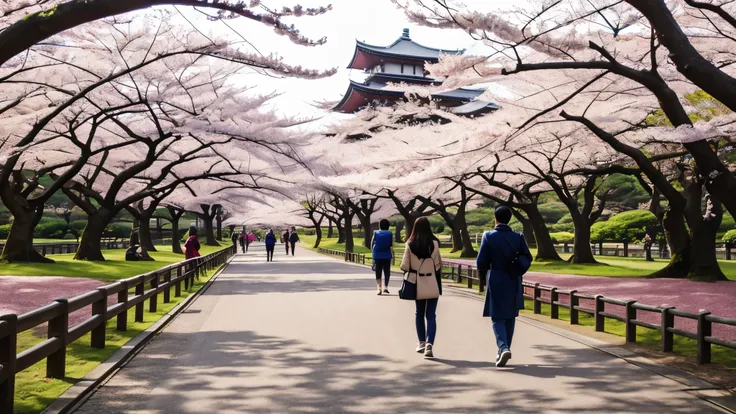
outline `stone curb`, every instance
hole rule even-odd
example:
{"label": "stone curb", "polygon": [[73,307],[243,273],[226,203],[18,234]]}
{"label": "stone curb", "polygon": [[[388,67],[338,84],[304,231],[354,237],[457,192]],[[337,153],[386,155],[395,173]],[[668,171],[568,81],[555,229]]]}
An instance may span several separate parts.
{"label": "stone curb", "polygon": [[[646,370],[674,381],[686,387],[683,391],[687,392],[711,404],[723,412],[736,414],[736,396],[698,377],[683,370],[658,364],[651,360],[643,357],[628,349],[602,341],[539,321],[522,315],[518,318],[521,322],[577,342],[620,359]],[[484,300],[482,296],[468,292],[463,288],[449,285],[449,289],[454,293],[480,302]]]}
{"label": "stone curb", "polygon": [[130,340],[111,356],[99,365],[74,385],[67,390],[41,413],[46,414],[61,414],[70,413],[77,409],[92,393],[101,383],[111,376],[122,366],[147,344],[173,319],[209,288],[228,266],[235,256],[233,256],[209,279],[207,283],[173,308],[145,330]]}

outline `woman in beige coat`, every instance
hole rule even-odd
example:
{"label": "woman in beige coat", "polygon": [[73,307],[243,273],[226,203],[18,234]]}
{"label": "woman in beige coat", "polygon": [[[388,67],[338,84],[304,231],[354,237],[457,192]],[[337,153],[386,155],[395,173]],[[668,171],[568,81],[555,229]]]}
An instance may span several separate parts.
{"label": "woman in beige coat", "polygon": [[429,220],[424,216],[415,221],[411,235],[407,241],[406,246],[400,268],[407,273],[405,277],[409,280],[417,283],[416,318],[416,329],[419,342],[415,352],[423,353],[425,358],[433,358],[433,346],[436,334],[436,311],[439,297],[441,293],[441,260],[439,242],[432,232]]}

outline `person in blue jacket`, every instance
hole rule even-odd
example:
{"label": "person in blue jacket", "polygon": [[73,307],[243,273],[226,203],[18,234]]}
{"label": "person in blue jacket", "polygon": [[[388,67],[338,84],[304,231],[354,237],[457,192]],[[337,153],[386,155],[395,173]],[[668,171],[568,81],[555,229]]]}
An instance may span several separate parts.
{"label": "person in blue jacket", "polygon": [[[393,233],[389,231],[390,223],[387,219],[382,219],[379,224],[380,231],[374,232],[371,244],[372,246],[372,255],[374,264],[376,280],[379,296],[383,293],[389,294],[388,288],[390,276],[390,270],[393,253],[392,249],[393,243]],[[384,286],[383,291],[381,284],[381,272],[384,276]]]}
{"label": "person in blue jacket", "polygon": [[477,267],[481,275],[486,274],[486,292],[483,316],[492,318],[492,324],[498,348],[498,353],[496,359],[496,367],[504,367],[511,357],[511,347],[515,325],[515,319],[524,305],[522,282],[521,276],[513,276],[509,274],[509,265],[515,254],[524,255],[528,258],[528,263],[531,263],[531,253],[522,235],[512,231],[508,224],[512,216],[511,210],[505,206],[499,206],[495,211],[496,226],[494,230],[484,233],[477,259]]}
{"label": "person in blue jacket", "polygon": [[267,261],[273,261],[273,256],[276,242],[276,238],[274,233],[272,229],[269,229],[268,232],[265,237],[265,241],[267,256]]}

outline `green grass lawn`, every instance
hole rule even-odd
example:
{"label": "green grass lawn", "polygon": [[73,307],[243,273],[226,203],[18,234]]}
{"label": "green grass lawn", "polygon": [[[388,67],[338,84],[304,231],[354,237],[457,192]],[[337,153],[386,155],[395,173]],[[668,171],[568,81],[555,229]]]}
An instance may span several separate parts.
{"label": "green grass lawn", "polygon": [[[716,345],[712,345],[712,363],[720,364],[732,369],[736,369],[736,353],[734,350]],[[642,327],[637,327],[637,343],[642,346],[656,350],[661,347],[661,332]],[[697,341],[676,335],[675,334],[673,350],[675,354],[695,358],[697,355]],[[605,332],[619,336],[625,337],[625,323],[617,320],[607,318],[605,321]],[[593,316],[580,312],[579,315],[579,324],[583,326],[594,328],[595,322]],[[569,310],[565,308],[559,307],[559,320],[569,321]],[[525,300],[525,308],[524,313],[532,314],[533,304],[531,300]],[[551,306],[546,304],[542,304],[542,315],[551,316]]]}
{"label": "green grass lawn", "polygon": [[[15,413],[25,414],[38,413],[42,411],[65,391],[90,372],[128,342],[132,338],[146,329],[168,312],[176,305],[191,294],[183,290],[181,297],[175,298],[172,288],[171,302],[167,304],[163,303],[163,295],[158,295],[158,311],[154,313],[147,313],[148,304],[145,305],[144,322],[140,323],[133,322],[135,308],[128,310],[128,330],[124,332],[115,331],[115,318],[107,322],[106,349],[95,349],[90,347],[90,334],[85,335],[67,347],[67,366],[65,379],[45,379],[46,367],[45,360],[38,363],[16,375],[15,400]],[[18,336],[17,348],[19,352],[41,342],[43,338],[37,336],[31,331],[27,331]],[[194,284],[191,292],[196,292],[214,275],[215,271],[211,271]],[[159,268],[164,266],[163,260],[157,263]]]}
{"label": "green grass lawn", "polygon": [[[103,250],[103,255],[107,260],[103,262],[79,261],[73,259],[73,254],[50,255],[48,256],[57,262],[50,264],[6,263],[0,266],[0,275],[25,276],[52,276],[83,277],[109,281],[122,279],[149,272],[183,260],[185,256],[172,253],[170,246],[156,246],[161,251],[149,253],[156,261],[125,262],[124,257],[126,251],[122,249],[112,250]],[[229,241],[223,241],[220,247],[207,246],[203,244],[199,254],[204,255],[223,249],[231,245]]]}
{"label": "green grass lawn", "polygon": [[[646,276],[662,268],[667,264],[668,260],[657,260],[653,262],[648,262],[640,258],[630,258],[606,256],[595,256],[601,264],[586,265],[570,264],[566,262],[534,262],[530,271],[558,274],[617,277],[641,277]],[[722,271],[731,280],[736,280],[736,261],[719,261]],[[322,248],[344,251],[344,244],[337,244],[337,238],[323,238],[320,244]],[[366,254],[366,261],[371,259],[371,251],[360,244],[363,239],[356,239],[355,253]],[[460,252],[451,253],[449,247],[441,249],[442,257],[447,259],[460,258]],[[303,246],[311,249],[317,237],[304,235],[301,238]],[[395,245],[394,250],[399,262],[404,249],[402,245]],[[565,260],[569,258],[571,254],[559,254]],[[536,250],[532,248],[532,254],[536,254]]]}

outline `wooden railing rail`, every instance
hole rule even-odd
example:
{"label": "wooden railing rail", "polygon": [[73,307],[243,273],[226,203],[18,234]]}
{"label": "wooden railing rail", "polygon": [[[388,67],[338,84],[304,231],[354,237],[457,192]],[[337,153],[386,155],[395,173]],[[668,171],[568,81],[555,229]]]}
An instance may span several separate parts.
{"label": "wooden railing rail", "polygon": [[[200,276],[224,264],[236,253],[235,245],[208,255],[174,264],[145,274],[118,281],[71,298],[56,299],[53,303],[20,315],[8,314],[0,316],[0,413],[13,413],[14,384],[16,374],[45,359],[47,363],[46,377],[51,378],[65,378],[67,346],[91,332],[90,346],[94,348],[105,348],[106,322],[116,317],[116,331],[126,331],[128,324],[127,317],[129,309],[135,308],[135,322],[143,322],[146,300],[148,300],[148,312],[156,312],[159,300],[158,295],[163,294],[163,303],[170,303],[172,285],[176,297],[181,296],[181,285],[189,291]],[[16,348],[18,334],[37,327],[47,323],[47,339],[19,353]],[[73,326],[69,327],[69,314],[91,306],[91,317]],[[117,304],[108,307],[108,297],[117,297]]]}

